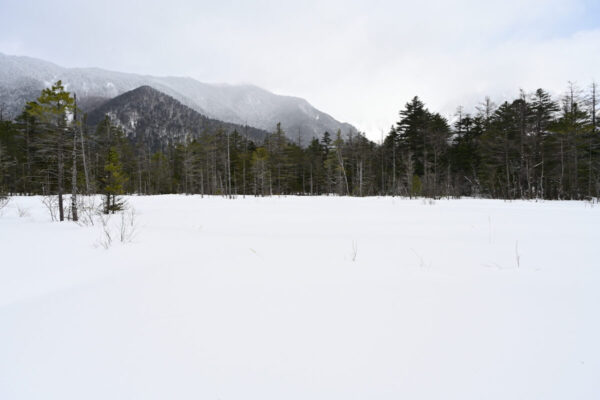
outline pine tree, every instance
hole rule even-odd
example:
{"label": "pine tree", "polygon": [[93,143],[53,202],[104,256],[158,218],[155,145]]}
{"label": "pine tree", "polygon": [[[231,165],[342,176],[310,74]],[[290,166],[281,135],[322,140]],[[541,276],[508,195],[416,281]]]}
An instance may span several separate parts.
{"label": "pine tree", "polygon": [[123,173],[122,166],[119,155],[115,146],[110,148],[104,167],[105,176],[104,179],[104,186],[105,200],[104,213],[107,214],[123,210],[124,206],[124,202],[118,196],[124,194],[124,186],[127,180]]}
{"label": "pine tree", "polygon": [[42,141],[38,149],[40,154],[51,166],[48,171],[54,178],[58,197],[59,217],[60,221],[64,221],[64,208],[63,204],[64,184],[65,179],[64,174],[66,153],[70,143],[68,140],[68,116],[74,111],[74,98],[65,90],[60,80],[49,88],[43,90],[37,101],[28,103],[26,111],[29,115],[38,121],[43,130]]}

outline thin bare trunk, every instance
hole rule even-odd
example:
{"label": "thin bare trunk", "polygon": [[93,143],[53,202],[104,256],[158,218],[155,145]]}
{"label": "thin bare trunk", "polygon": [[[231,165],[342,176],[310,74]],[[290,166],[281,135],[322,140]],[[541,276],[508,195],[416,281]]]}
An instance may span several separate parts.
{"label": "thin bare trunk", "polygon": [[73,221],[78,222],[77,195],[77,135],[75,130],[73,133],[73,140],[72,163],[72,186],[71,207],[72,217]]}

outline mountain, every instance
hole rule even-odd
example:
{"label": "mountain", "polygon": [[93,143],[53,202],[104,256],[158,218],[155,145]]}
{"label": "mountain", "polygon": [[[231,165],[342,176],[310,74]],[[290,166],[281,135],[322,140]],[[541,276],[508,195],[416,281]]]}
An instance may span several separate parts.
{"label": "mountain", "polygon": [[279,121],[289,138],[296,140],[299,135],[306,144],[313,137],[321,138],[324,132],[328,131],[333,134],[339,129],[345,134],[349,132],[356,133],[356,128],[349,124],[339,122],[329,115],[315,108],[302,98],[277,95],[253,85],[211,85],[199,82],[191,78],[165,77],[160,79],[160,84],[179,94],[188,101],[192,101],[204,114],[221,120],[254,126],[271,132]]}
{"label": "mountain", "polygon": [[3,106],[7,115],[13,117],[20,112],[26,101],[33,100],[39,96],[40,91],[58,80],[62,80],[66,90],[77,94],[80,107],[86,111],[90,111],[101,103],[133,89],[146,85],[151,81],[151,86],[174,97],[184,104],[192,107],[202,114],[207,114],[190,101],[168,87],[163,85],[154,78],[149,76],[107,71],[95,68],[65,68],[49,62],[33,58],[20,56],[8,56],[0,53],[0,106]]}
{"label": "mountain", "polygon": [[121,127],[130,139],[145,143],[153,149],[157,149],[168,142],[182,142],[188,137],[195,138],[199,137],[203,131],[213,132],[220,128],[230,133],[235,129],[241,134],[253,140],[263,140],[269,132],[251,127],[242,126],[230,123],[226,123],[206,117],[175,99],[149,86],[142,86],[133,90],[120,95],[106,102],[88,114],[88,124],[97,126],[107,114],[112,122]]}
{"label": "mountain", "polygon": [[57,80],[62,80],[68,90],[76,94],[85,111],[90,111],[104,101],[142,86],[149,86],[172,97],[181,103],[210,118],[232,123],[246,125],[269,131],[273,131],[277,122],[281,122],[282,127],[290,139],[297,140],[299,136],[305,144],[313,137],[321,137],[326,130],[333,134],[339,129],[345,134],[350,132],[355,133],[356,129],[350,124],[339,122],[329,115],[316,109],[305,100],[295,97],[278,95],[252,85],[232,85],[203,83],[191,78],[179,77],[158,77],[109,71],[96,68],[65,68],[49,62],[28,57],[11,56],[0,53],[0,105],[8,117],[13,117],[18,114],[26,101],[35,99],[41,90]]}

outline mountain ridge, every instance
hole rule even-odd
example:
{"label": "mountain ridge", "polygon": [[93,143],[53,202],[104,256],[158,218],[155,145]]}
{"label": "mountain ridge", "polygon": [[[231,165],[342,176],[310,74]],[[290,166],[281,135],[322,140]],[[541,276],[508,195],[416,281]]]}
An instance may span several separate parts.
{"label": "mountain ridge", "polygon": [[93,103],[96,107],[102,98],[108,100],[141,86],[150,86],[174,98],[183,104],[208,117],[230,123],[252,126],[263,130],[272,131],[279,121],[289,138],[295,141],[299,138],[306,143],[314,137],[320,138],[326,130],[334,134],[339,128],[344,134],[357,132],[356,128],[350,124],[337,121],[330,115],[315,108],[307,101],[299,97],[275,94],[252,84],[233,85],[204,83],[190,77],[180,77],[172,76],[160,77],[107,70],[95,67],[75,68],[66,68],[48,61],[26,56],[11,56],[0,53],[0,103],[4,102],[4,113],[12,117],[19,113],[26,101],[35,99],[41,90],[57,80],[62,80],[67,90],[77,93],[82,105],[86,105],[88,98],[96,99]]}

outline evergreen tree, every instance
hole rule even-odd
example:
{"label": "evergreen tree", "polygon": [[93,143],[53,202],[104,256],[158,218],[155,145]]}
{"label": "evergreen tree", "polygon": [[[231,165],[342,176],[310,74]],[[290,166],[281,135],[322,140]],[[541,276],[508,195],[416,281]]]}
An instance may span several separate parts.
{"label": "evergreen tree", "polygon": [[114,213],[120,211],[124,208],[124,201],[117,197],[125,193],[124,186],[127,180],[123,173],[121,161],[116,147],[111,147],[108,153],[104,167],[105,176],[104,179],[104,187],[105,199],[104,214]]}
{"label": "evergreen tree", "polygon": [[65,179],[64,175],[66,158],[66,153],[70,144],[68,137],[68,117],[74,111],[74,98],[65,90],[60,80],[49,88],[43,90],[37,101],[28,103],[25,111],[29,116],[37,121],[42,132],[39,138],[38,154],[48,163],[47,176],[48,191],[52,190],[50,186],[53,182],[58,196],[59,217],[60,221],[64,221],[64,210],[63,199]]}

